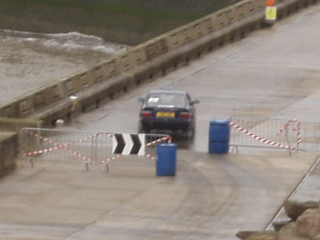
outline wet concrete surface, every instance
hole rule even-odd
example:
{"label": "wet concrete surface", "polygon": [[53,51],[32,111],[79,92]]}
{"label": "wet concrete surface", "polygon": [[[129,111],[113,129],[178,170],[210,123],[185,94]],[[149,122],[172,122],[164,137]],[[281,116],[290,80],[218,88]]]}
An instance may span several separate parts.
{"label": "wet concrete surface", "polygon": [[137,114],[140,106],[137,99],[152,89],[167,86],[185,89],[201,102],[197,107],[197,131],[193,141],[178,140],[177,165],[177,174],[173,177],[157,177],[154,163],[134,166],[127,162],[123,164],[111,164],[109,172],[104,172],[101,165],[91,165],[89,171],[84,171],[81,163],[37,161],[33,169],[22,161],[14,173],[1,180],[0,185],[0,238],[7,239],[145,239],[208,239],[231,240],[236,239],[235,234],[241,230],[262,230],[268,227],[281,208],[284,201],[288,198],[300,200],[320,200],[318,152],[294,152],[291,156],[286,150],[264,149],[257,148],[251,149],[241,148],[238,154],[232,152],[222,155],[208,153],[208,133],[209,121],[213,118],[227,118],[238,115],[252,117],[275,117],[320,122],[320,115],[318,109],[320,99],[319,38],[320,13],[318,4],[278,23],[271,28],[256,32],[239,42],[225,47],[162,78],[133,90],[96,110],[83,115],[60,129],[65,130],[124,133],[137,131]]}
{"label": "wet concrete surface", "polygon": [[20,166],[15,173],[2,180],[0,186],[1,203],[0,236],[5,239],[162,239],[236,239],[235,235],[237,231],[247,229],[263,229],[268,225],[277,209],[281,207],[282,201],[288,197],[315,160],[314,156],[309,154],[300,154],[296,156],[289,156],[285,154],[273,153],[258,155],[213,155],[191,152],[187,150],[179,150],[177,160],[177,175],[173,177],[156,177],[154,164],[135,166],[128,164],[110,165],[109,172],[104,172],[101,165],[91,166],[89,171],[83,171],[81,164],[57,162],[35,162],[34,169],[27,165]]}

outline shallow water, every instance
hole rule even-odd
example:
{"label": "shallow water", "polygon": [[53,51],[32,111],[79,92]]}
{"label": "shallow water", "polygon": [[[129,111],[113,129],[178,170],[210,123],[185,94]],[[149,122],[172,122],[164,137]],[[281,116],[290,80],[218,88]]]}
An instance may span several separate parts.
{"label": "shallow water", "polygon": [[114,55],[124,51],[129,48],[129,46],[106,42],[97,36],[87,35],[75,32],[56,34],[50,34],[26,32],[6,30],[0,30],[0,104],[2,105],[44,86],[50,84],[60,81],[77,73],[92,67],[99,63],[104,61]]}
{"label": "shallow water", "polygon": [[15,31],[2,29],[0,32],[0,37],[5,38],[9,41],[20,43],[24,44],[31,47],[36,45],[45,48],[49,50],[72,51],[78,50],[83,51],[95,51],[98,53],[104,54],[111,55],[127,49],[129,46],[119,44],[106,42],[101,38],[97,36],[91,35],[87,35],[76,32],[63,33],[55,34],[37,33],[20,31]]}

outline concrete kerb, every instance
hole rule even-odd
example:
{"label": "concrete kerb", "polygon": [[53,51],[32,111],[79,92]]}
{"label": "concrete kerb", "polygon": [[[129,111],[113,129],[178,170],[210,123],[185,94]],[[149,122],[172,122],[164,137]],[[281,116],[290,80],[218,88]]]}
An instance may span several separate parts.
{"label": "concrete kerb", "polygon": [[118,68],[120,73],[125,72],[136,67],[137,66],[146,62],[147,62],[147,58],[146,56],[145,49],[143,48],[138,47],[134,47],[125,53],[118,55]]}
{"label": "concrete kerb", "polygon": [[20,119],[4,118],[0,118],[0,148],[0,176],[2,176],[9,172],[15,168],[15,160],[19,151],[19,144],[18,133],[22,128],[27,127],[38,127],[36,128],[42,127],[42,122],[32,119]]}
{"label": "concrete kerb", "polygon": [[[199,58],[205,52],[209,52],[216,48],[244,37],[247,33],[263,27],[264,15],[265,1],[261,0],[253,2],[249,0],[235,5],[240,10],[250,14],[249,18],[238,12],[229,8],[225,9],[175,30],[135,47],[122,55],[117,56],[98,66],[93,69],[81,73],[76,76],[67,79],[56,85],[51,85],[31,95],[18,100],[5,106],[0,109],[0,116],[14,118],[33,117],[42,121],[44,126],[53,126],[57,119],[72,118],[73,114],[85,111],[93,107],[98,107],[102,101],[106,101],[112,99],[126,91],[132,87],[136,86],[146,81],[152,80],[159,75],[163,75],[167,72],[176,69],[178,66],[186,64],[193,59]],[[279,5],[279,11],[282,17],[287,15],[300,9],[319,2],[319,0],[294,0],[292,1],[285,1]],[[70,95],[77,95],[78,99],[76,107],[74,101],[70,100]],[[246,6],[247,10],[243,10],[240,6]],[[217,23],[213,22],[219,18],[221,20]],[[188,26],[193,29],[190,33]],[[50,102],[46,99],[50,95]],[[201,32],[203,28],[206,32]],[[47,91],[52,91],[51,95]],[[205,24],[202,28],[201,23]]]}
{"label": "concrete kerb", "polygon": [[24,119],[18,118],[12,119],[14,118],[0,118],[0,131],[3,132],[8,132],[6,131],[14,132],[18,132],[23,128],[28,127],[39,128],[43,126],[43,122],[35,119],[25,118]]}
{"label": "concrete kerb", "polygon": [[0,135],[0,142],[1,146],[0,151],[0,177],[6,174],[15,168],[16,166],[15,160],[17,156],[19,150],[18,147],[18,133],[16,132],[1,132]]}
{"label": "concrete kerb", "polygon": [[62,88],[63,88],[62,83],[52,84],[34,92],[28,96],[14,100],[14,101],[5,105],[0,108],[0,117],[11,118],[22,118],[27,117],[33,113],[37,111],[47,107],[51,104],[60,100],[64,97],[65,93]]}
{"label": "concrete kerb", "polygon": [[58,86],[54,85],[46,88],[33,94],[31,98],[33,103],[33,111],[36,111],[43,108],[51,103],[60,99],[60,94],[57,94],[57,87]]}
{"label": "concrete kerb", "polygon": [[41,111],[36,112],[30,115],[29,117],[43,122],[43,127],[51,127],[56,126],[56,121],[61,119],[64,120],[70,120],[72,116],[71,114],[73,110],[73,105],[72,101],[68,98],[64,98],[64,99],[60,101],[57,103],[53,103],[52,106],[49,106]]}
{"label": "concrete kerb", "polygon": [[[235,32],[232,38],[227,34],[230,32],[230,29],[226,29],[222,31],[213,32],[201,38],[197,41],[193,41],[180,47],[173,50],[156,58],[149,61],[149,62],[139,66],[127,72],[132,74],[134,78],[133,82],[137,85],[147,80],[151,80],[159,75],[162,76],[180,66],[183,66],[189,63],[191,60],[199,58],[204,52],[209,52],[223,44],[240,39],[246,35],[249,31],[250,24],[245,22],[239,21],[241,22],[234,23],[240,26],[238,31]],[[262,17],[258,19],[261,23],[263,19]],[[223,38],[228,35],[225,39]]]}
{"label": "concrete kerb", "polygon": [[74,106],[73,111],[72,109],[72,114],[76,115],[82,112],[85,112],[91,109],[98,108],[103,102],[107,102],[128,91],[133,85],[133,77],[129,74],[124,73],[110,79],[109,81],[101,82],[92,88],[83,91],[76,95],[77,99]]}
{"label": "concrete kerb", "polygon": [[319,3],[319,0],[284,0],[277,4],[277,19],[281,20],[282,19],[285,17],[289,16],[294,13],[298,12],[299,10],[316,4]]}
{"label": "concrete kerb", "polygon": [[277,19],[281,20],[282,19],[290,15],[291,15],[292,11],[292,8],[296,8],[294,6],[296,1],[291,1],[289,5],[287,1],[285,2],[283,2],[277,5]]}

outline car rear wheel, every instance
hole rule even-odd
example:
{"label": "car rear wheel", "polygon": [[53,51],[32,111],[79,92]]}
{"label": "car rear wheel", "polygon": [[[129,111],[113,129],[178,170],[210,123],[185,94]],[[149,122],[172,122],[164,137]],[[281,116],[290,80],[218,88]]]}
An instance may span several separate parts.
{"label": "car rear wheel", "polygon": [[196,130],[194,126],[189,132],[189,138],[193,139],[195,135],[195,132]]}
{"label": "car rear wheel", "polygon": [[195,134],[195,128],[193,128],[186,130],[184,133],[185,137],[188,138],[193,139]]}
{"label": "car rear wheel", "polygon": [[143,127],[141,123],[139,123],[138,129],[138,133],[149,133],[150,131],[150,130]]}

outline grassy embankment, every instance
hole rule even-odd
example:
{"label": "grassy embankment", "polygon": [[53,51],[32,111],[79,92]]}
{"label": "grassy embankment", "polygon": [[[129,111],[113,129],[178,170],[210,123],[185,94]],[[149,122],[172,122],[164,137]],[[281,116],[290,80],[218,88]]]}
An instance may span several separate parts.
{"label": "grassy embankment", "polygon": [[82,33],[96,35],[101,37],[108,41],[133,45],[140,43],[167,31],[206,15],[231,4],[232,0],[129,0],[25,0],[1,0],[0,5],[0,28],[38,32],[48,32],[53,33],[77,31]]}

